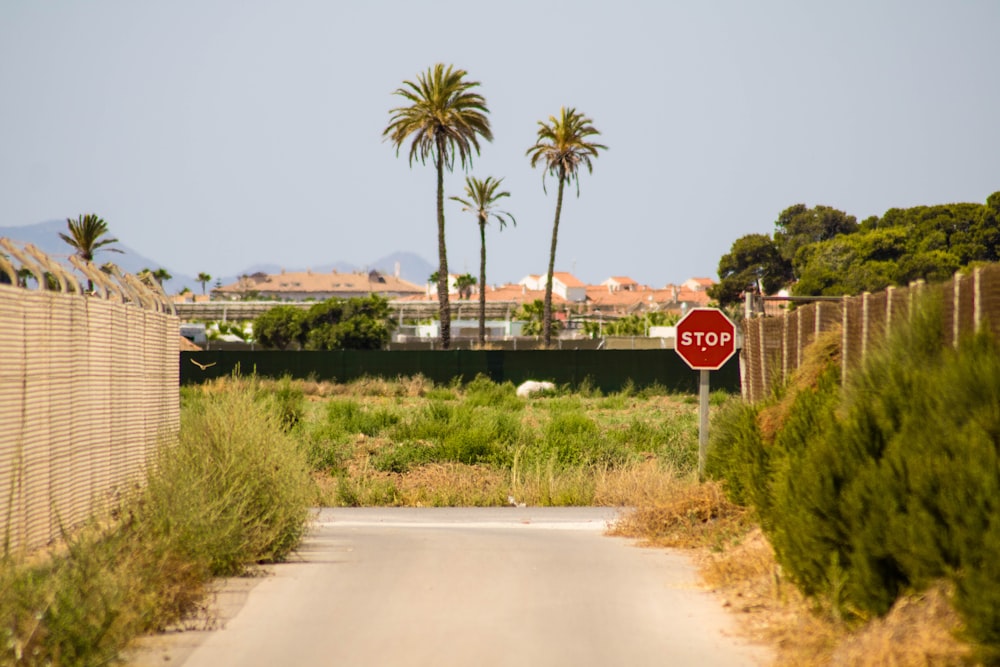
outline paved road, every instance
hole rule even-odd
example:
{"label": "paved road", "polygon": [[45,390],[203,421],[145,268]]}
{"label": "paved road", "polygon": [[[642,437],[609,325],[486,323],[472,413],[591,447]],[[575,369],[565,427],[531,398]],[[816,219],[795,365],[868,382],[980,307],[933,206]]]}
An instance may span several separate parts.
{"label": "paved road", "polygon": [[553,666],[672,665],[725,666],[766,664],[770,653],[738,639],[732,621],[715,597],[697,589],[693,568],[684,556],[660,550],[638,548],[629,541],[602,535],[615,511],[601,508],[383,509],[322,509],[314,529],[293,562],[271,567],[271,576],[231,582],[229,608],[223,629],[209,633],[188,633],[159,643],[133,663],[191,667],[318,666]]}

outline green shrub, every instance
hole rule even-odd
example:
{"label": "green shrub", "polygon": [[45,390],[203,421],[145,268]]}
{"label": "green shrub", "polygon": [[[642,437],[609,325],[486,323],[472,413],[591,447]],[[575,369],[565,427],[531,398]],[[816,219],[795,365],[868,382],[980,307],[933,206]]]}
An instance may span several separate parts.
{"label": "green shrub", "polygon": [[514,444],[519,439],[521,427],[519,421],[510,411],[500,408],[463,408],[455,412],[451,421],[451,428],[439,442],[437,449],[439,460],[471,464],[486,463],[505,466],[510,464]]}
{"label": "green shrub", "polygon": [[398,410],[381,406],[369,407],[355,399],[347,398],[330,399],[325,406],[325,419],[304,429],[301,435],[305,444],[308,465],[312,470],[341,471],[351,455],[357,435],[378,436],[389,431],[402,419]]}
{"label": "green shrub", "polygon": [[706,475],[710,478],[726,482],[723,487],[729,500],[740,505],[758,507],[769,503],[770,471],[768,465],[768,453],[764,446],[757,420],[759,407],[739,400],[734,400],[725,404],[711,421],[709,432],[709,444],[706,459]]}
{"label": "green shrub", "polygon": [[476,407],[493,407],[513,411],[523,410],[525,403],[514,394],[516,390],[511,382],[497,384],[480,373],[474,380],[467,384],[464,390],[464,402],[468,405]]}
{"label": "green shrub", "polygon": [[165,541],[191,562],[204,563],[213,575],[238,574],[248,563],[281,559],[296,545],[303,534],[313,492],[304,449],[285,432],[275,403],[261,400],[253,380],[231,384],[226,391],[205,394],[183,412],[178,444],[162,449],[144,494],[141,530]]}
{"label": "green shrub", "polygon": [[372,457],[371,462],[374,469],[384,472],[407,473],[411,468],[439,459],[438,453],[433,446],[421,443],[407,442],[409,443],[396,444],[382,448]]}
{"label": "green shrub", "polygon": [[69,540],[66,552],[41,565],[30,566],[5,560],[0,569],[0,664],[21,665],[93,665],[111,663],[133,636],[147,628],[137,604],[142,598],[149,582],[131,580],[121,568],[124,564],[114,542],[90,530]]}
{"label": "green shrub", "polygon": [[518,418],[508,410],[498,407],[477,407],[467,401],[459,404],[432,401],[410,418],[396,425],[390,433],[391,439],[397,444],[377,456],[376,463],[379,469],[404,472],[414,465],[432,462],[455,462],[469,464],[487,463],[499,465],[509,465],[515,445],[521,437],[521,427]]}
{"label": "green shrub", "polygon": [[[536,445],[524,451],[526,461],[547,461],[551,459],[557,466],[563,468],[596,466],[601,467],[616,467],[636,458],[625,446],[611,438],[605,437],[596,423],[581,410],[573,410],[565,404],[553,411],[550,419],[543,428]],[[561,403],[567,399],[558,399]]]}
{"label": "green shrub", "polygon": [[304,414],[305,396],[301,386],[293,382],[289,376],[285,376],[274,386],[267,387],[261,386],[258,394],[263,397],[271,397],[278,412],[280,423],[287,432],[299,424]]}
{"label": "green shrub", "polygon": [[382,407],[366,407],[356,400],[352,399],[337,399],[329,401],[326,414],[327,422],[332,427],[332,433],[338,433],[351,436],[361,434],[368,436],[376,436],[390,429],[402,419],[398,411]]}
{"label": "green shrub", "polygon": [[123,498],[112,522],[104,521],[64,536],[64,543],[48,557],[25,563],[12,554],[0,560],[0,665],[102,665],[115,663],[121,651],[137,634],[163,628],[193,610],[210,575],[236,573],[252,562],[282,558],[301,538],[314,492],[303,452],[283,427],[279,405],[253,380],[239,380],[206,394],[199,390],[182,392],[183,409],[179,442],[164,444],[149,471],[147,484]]}
{"label": "green shrub", "polygon": [[442,401],[450,401],[457,400],[457,394],[453,389],[445,387],[433,387],[425,392],[424,397],[429,400]]}
{"label": "green shrub", "polygon": [[854,613],[855,604],[840,604],[843,571],[852,565],[848,546],[850,536],[842,502],[843,491],[871,460],[845,440],[835,417],[839,392],[837,369],[831,369],[820,377],[818,388],[800,391],[796,396],[783,428],[777,432],[763,463],[771,485],[756,484],[752,492],[764,528],[768,533],[779,561],[807,595],[828,595],[836,604],[835,613]]}
{"label": "green shrub", "polygon": [[751,503],[757,510],[785,571],[807,594],[825,601],[835,614],[848,619],[862,619],[885,613],[902,593],[923,588],[945,577],[954,584],[955,606],[963,618],[966,631],[989,662],[1000,658],[1000,345],[987,333],[962,340],[957,348],[947,345],[939,301],[932,299],[916,310],[909,325],[894,331],[883,347],[875,350],[841,388],[837,365],[817,366],[809,381],[790,385],[763,406],[726,405],[714,423],[708,470],[727,480],[728,492],[738,501]]}
{"label": "green shrub", "polygon": [[695,470],[697,466],[697,428],[696,415],[681,414],[668,419],[651,419],[643,415],[632,415],[626,422],[605,430],[601,437],[609,445],[620,449],[625,453],[618,462],[636,461],[654,454],[663,465],[682,475]]}
{"label": "green shrub", "polygon": [[[974,639],[989,646],[1000,647],[1000,541],[997,534],[1000,509],[1000,351],[994,340],[984,336],[963,341],[957,350],[938,348],[933,357],[922,353],[920,361],[905,370],[874,365],[854,389],[859,392],[869,389],[880,371],[883,391],[872,400],[861,402],[856,394],[848,422],[850,436],[883,444],[878,467],[868,470],[844,495],[852,521],[852,550],[858,587],[883,585],[886,599],[898,588],[924,585],[943,576],[954,580],[956,605]],[[932,329],[922,337],[930,341],[939,333]]]}

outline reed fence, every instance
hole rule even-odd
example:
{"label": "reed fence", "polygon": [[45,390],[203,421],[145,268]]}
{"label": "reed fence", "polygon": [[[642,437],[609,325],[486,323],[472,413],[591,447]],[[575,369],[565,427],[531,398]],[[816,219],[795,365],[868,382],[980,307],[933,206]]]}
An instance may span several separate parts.
{"label": "reed fence", "polygon": [[0,239],[0,382],[0,536],[3,553],[41,548],[103,509],[119,490],[141,481],[150,454],[165,439],[176,437],[179,424],[178,321],[161,291],[111,267],[110,274],[75,260],[73,269],[62,266],[30,246],[18,247],[6,239]]}
{"label": "reed fence", "polygon": [[841,332],[841,371],[844,378],[895,325],[906,320],[920,294],[939,289],[945,304],[943,309],[945,344],[957,345],[962,336],[987,328],[1000,337],[1000,265],[986,265],[965,273],[958,273],[947,283],[928,285],[920,281],[903,288],[889,288],[884,292],[844,298],[838,301],[821,301],[802,306],[780,317],[754,317],[743,320],[742,383],[744,398],[752,402],[764,399],[802,364],[804,350],[820,333],[836,329]]}

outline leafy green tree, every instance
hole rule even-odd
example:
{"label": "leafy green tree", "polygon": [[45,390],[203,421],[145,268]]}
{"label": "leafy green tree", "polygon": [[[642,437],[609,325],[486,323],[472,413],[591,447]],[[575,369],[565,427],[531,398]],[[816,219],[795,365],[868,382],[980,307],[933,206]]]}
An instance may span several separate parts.
{"label": "leafy green tree", "polygon": [[772,239],[765,234],[750,234],[739,238],[733,244],[730,251],[720,259],[718,270],[720,282],[709,288],[708,295],[724,306],[738,303],[744,291],[760,282],[765,292],[772,293],[784,287],[792,278],[792,270],[791,263],[784,259]]}
{"label": "leafy green tree", "polygon": [[774,242],[780,254],[785,261],[793,263],[798,249],[805,245],[831,239],[843,234],[849,234],[858,230],[856,218],[834,208],[823,206],[808,208],[803,204],[797,204],[786,209],[779,216],[775,224]]}
{"label": "leafy green tree", "polygon": [[200,272],[197,276],[197,281],[201,284],[202,289],[202,293],[204,296],[206,288],[206,284],[212,280],[212,276],[204,272]]}
{"label": "leafy green tree", "polygon": [[584,164],[592,174],[592,160],[597,158],[599,150],[606,150],[607,146],[589,141],[600,133],[590,119],[571,108],[561,107],[559,118],[551,115],[548,122],[540,121],[535,144],[526,151],[532,167],[536,167],[540,162],[543,167],[543,191],[545,187],[545,175],[550,174],[558,179],[557,201],[552,236],[544,302],[543,337],[546,348],[551,344],[552,316],[552,284],[558,235],[565,182],[575,182],[579,197],[579,168]]}
{"label": "leafy green tree", "polygon": [[500,199],[511,196],[507,191],[497,191],[504,179],[494,180],[490,175],[482,181],[470,176],[466,178],[465,198],[451,197],[451,199],[463,205],[463,211],[471,212],[475,215],[479,228],[481,244],[480,254],[479,295],[479,323],[478,338],[481,345],[485,343],[486,279],[486,245],[485,228],[490,219],[496,220],[501,230],[505,227],[507,221],[516,226],[516,221],[513,215],[497,208],[497,203]]}
{"label": "leafy green tree", "polygon": [[[79,215],[76,220],[67,218],[68,234],[59,232],[59,237],[73,248],[76,255],[85,262],[93,262],[95,253],[101,250],[111,252],[124,253],[121,249],[107,246],[119,242],[117,238],[107,237],[108,231],[108,224],[94,213]],[[93,283],[88,278],[88,291],[93,291]]]}
{"label": "leafy green tree", "polygon": [[890,209],[880,218],[871,218],[864,223],[863,230],[868,232],[890,228],[905,230],[907,237],[907,248],[910,253],[941,251],[947,252],[954,256],[962,267],[976,261],[991,262],[1000,260],[1000,227],[997,212],[990,206],[988,198],[986,205],[964,203],[914,207],[907,209]]}
{"label": "leafy green tree", "polygon": [[300,308],[290,305],[279,305],[259,315],[254,321],[253,326],[254,336],[259,344],[266,347],[284,350],[294,343],[300,343],[303,339],[303,326],[305,319],[305,311]]}
{"label": "leafy green tree", "polygon": [[459,294],[459,299],[467,299],[471,297],[471,293],[477,282],[476,278],[467,273],[456,277],[456,288]]}
{"label": "leafy green tree", "polygon": [[410,139],[409,163],[411,167],[415,158],[425,165],[428,157],[432,158],[437,174],[437,221],[439,262],[438,275],[438,294],[442,349],[448,349],[450,345],[450,310],[447,285],[448,271],[445,235],[444,197],[443,174],[445,169],[453,170],[456,153],[464,169],[471,164],[473,151],[479,155],[479,137],[493,141],[485,98],[472,90],[481,84],[466,79],[466,71],[439,63],[417,77],[417,82],[406,81],[395,93],[403,98],[408,105],[392,109],[390,122],[382,134],[395,146],[397,157],[403,143]]}
{"label": "leafy green tree", "polygon": [[905,225],[875,228],[805,246],[798,252],[796,262],[799,266],[799,279],[792,289],[795,294],[836,296],[878,291],[892,285],[902,285],[917,279],[936,281],[947,279],[962,266],[960,259],[950,251],[926,245],[926,239],[913,239],[913,229]]}
{"label": "leafy green tree", "polygon": [[357,297],[346,300],[332,298],[311,307],[305,314],[302,326],[302,339],[305,349],[323,350],[344,349],[381,349],[389,340],[393,326],[388,301],[383,297],[374,294],[364,298]]}

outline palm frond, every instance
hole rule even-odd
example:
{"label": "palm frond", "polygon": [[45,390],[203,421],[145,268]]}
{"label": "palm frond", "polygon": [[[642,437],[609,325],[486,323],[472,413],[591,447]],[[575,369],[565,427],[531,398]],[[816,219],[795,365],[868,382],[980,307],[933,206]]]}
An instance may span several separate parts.
{"label": "palm frond", "polygon": [[601,133],[593,126],[591,119],[579,113],[573,108],[561,107],[559,117],[550,116],[548,121],[538,121],[537,142],[526,151],[532,167],[542,165],[543,169],[542,176],[544,189],[547,174],[569,183],[575,183],[579,194],[579,172],[581,165],[586,166],[588,173],[592,173],[592,160],[598,157],[600,150],[607,150],[607,146],[588,140]]}
{"label": "palm frond", "polygon": [[497,192],[504,179],[494,179],[491,175],[482,181],[472,176],[467,176],[465,190],[466,199],[455,196],[449,198],[463,205],[463,211],[471,212],[476,215],[477,221],[485,225],[491,218],[497,221],[501,229],[505,227],[508,221],[516,227],[516,219],[510,212],[497,210],[497,203],[501,198],[510,197],[510,193],[506,191]]}
{"label": "palm frond", "polygon": [[492,136],[485,97],[473,91],[480,83],[466,80],[467,71],[438,63],[417,77],[417,82],[407,81],[394,92],[410,104],[391,109],[389,123],[382,136],[396,147],[397,156],[407,139],[411,141],[408,157],[411,167],[415,159],[425,165],[428,158],[442,160],[445,167],[453,171],[456,155],[463,168],[471,165],[472,155],[480,152],[480,137],[492,142]]}
{"label": "palm frond", "polygon": [[123,251],[117,248],[105,247],[118,242],[118,239],[104,236],[108,233],[107,223],[97,215],[92,213],[78,216],[77,220],[67,219],[67,229],[69,234],[59,233],[59,237],[74,249],[77,256],[86,261],[92,261],[95,252],[100,249],[104,249],[108,251],[122,253]]}

